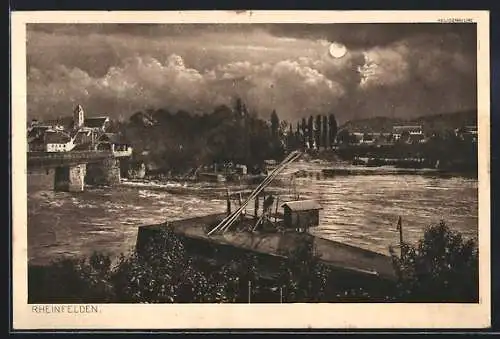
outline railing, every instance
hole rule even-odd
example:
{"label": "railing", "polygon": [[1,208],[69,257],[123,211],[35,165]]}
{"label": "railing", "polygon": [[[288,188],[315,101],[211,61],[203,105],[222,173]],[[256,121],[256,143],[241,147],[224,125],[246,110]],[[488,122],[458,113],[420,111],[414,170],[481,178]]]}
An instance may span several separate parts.
{"label": "railing", "polygon": [[27,152],[27,163],[28,167],[40,167],[52,165],[57,164],[63,164],[92,162],[115,157],[111,151],[71,151],[69,152]]}

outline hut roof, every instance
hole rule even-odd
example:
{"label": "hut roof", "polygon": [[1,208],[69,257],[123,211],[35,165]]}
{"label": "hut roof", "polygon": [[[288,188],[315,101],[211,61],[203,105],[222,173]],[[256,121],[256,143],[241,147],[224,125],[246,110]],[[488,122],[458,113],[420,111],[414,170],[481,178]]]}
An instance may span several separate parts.
{"label": "hut roof", "polygon": [[284,203],[280,206],[284,207],[288,207],[290,210],[295,211],[316,210],[322,209],[321,205],[316,201],[314,200],[301,200],[299,201],[292,201]]}

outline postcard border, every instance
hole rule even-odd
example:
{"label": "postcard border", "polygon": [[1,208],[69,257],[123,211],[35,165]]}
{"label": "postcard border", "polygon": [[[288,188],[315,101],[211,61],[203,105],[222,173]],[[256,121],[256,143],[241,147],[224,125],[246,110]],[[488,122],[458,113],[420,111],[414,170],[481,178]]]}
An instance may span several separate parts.
{"label": "postcard border", "polygon": [[[13,329],[136,329],[239,328],[287,328],[291,329],[316,328],[486,328],[491,325],[490,200],[490,142],[489,13],[485,11],[264,11],[249,11],[238,14],[234,11],[96,12],[74,11],[64,12],[39,11],[35,12],[12,12],[11,20],[12,72],[12,227]],[[99,305],[99,312],[83,314],[77,317],[71,314],[39,314],[31,312],[31,305],[27,305],[27,262],[26,151],[25,125],[26,127],[26,23],[41,22],[76,22],[97,23],[101,22],[144,23],[208,23],[221,22],[230,23],[311,22],[320,23],[367,22],[367,16],[370,22],[436,22],[444,17],[471,19],[477,23],[478,41],[478,104],[479,188],[480,304],[300,304],[202,305],[198,304],[148,305],[123,305],[117,304]],[[141,320],[137,320],[137,314],[141,314]]]}

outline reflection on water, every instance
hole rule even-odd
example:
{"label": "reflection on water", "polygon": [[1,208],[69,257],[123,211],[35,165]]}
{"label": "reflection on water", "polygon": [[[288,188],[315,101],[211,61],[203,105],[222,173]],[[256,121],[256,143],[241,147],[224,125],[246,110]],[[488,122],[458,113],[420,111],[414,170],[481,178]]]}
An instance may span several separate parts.
{"label": "reflection on water", "polygon": [[[395,227],[398,216],[402,215],[405,239],[413,243],[420,238],[426,226],[444,220],[454,229],[469,237],[477,237],[478,215],[478,201],[477,180],[461,178],[434,178],[429,176],[407,175],[373,175],[321,177],[318,164],[297,163],[267,191],[278,193],[286,199],[290,199],[291,186],[284,184],[288,181],[286,175],[298,169],[305,169],[314,174],[295,179],[295,185],[300,197],[318,199],[323,208],[320,213],[320,226],[311,231],[317,235],[383,253],[388,253],[388,246],[397,244],[399,237]],[[39,263],[65,256],[76,256],[90,253],[95,250],[116,255],[131,249],[135,243],[138,226],[224,211],[226,207],[225,197],[227,185],[233,190],[249,187],[236,184],[179,184],[127,183],[121,186],[109,188],[91,188],[81,193],[43,191],[28,193],[28,253],[31,261]]]}

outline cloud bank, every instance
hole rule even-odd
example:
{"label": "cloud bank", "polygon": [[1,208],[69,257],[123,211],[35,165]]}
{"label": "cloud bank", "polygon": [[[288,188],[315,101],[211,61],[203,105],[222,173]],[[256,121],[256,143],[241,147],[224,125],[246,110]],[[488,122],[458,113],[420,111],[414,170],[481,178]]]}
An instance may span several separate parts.
{"label": "cloud bank", "polygon": [[[294,26],[286,36],[286,27],[213,25],[208,27],[160,25],[148,26],[134,25],[123,27],[116,25],[32,25],[28,27],[27,51],[28,63],[28,116],[41,118],[68,115],[76,103],[82,104],[90,115],[108,114],[115,118],[126,118],[135,112],[149,108],[165,108],[172,111],[183,110],[196,113],[211,112],[217,105],[233,103],[236,96],[241,97],[250,109],[267,119],[274,108],[280,117],[293,121],[309,115],[334,113],[340,121],[375,116],[407,117],[476,108],[476,75],[475,42],[464,36],[461,30],[438,31],[432,35],[428,29],[405,36],[398,35],[380,45],[358,43],[348,48],[348,52],[343,58],[334,59],[327,52],[335,25],[328,25],[328,34],[318,35],[319,28],[310,35]],[[395,32],[399,28],[394,26],[387,32]],[[352,24],[351,31],[355,31],[358,26]]]}

